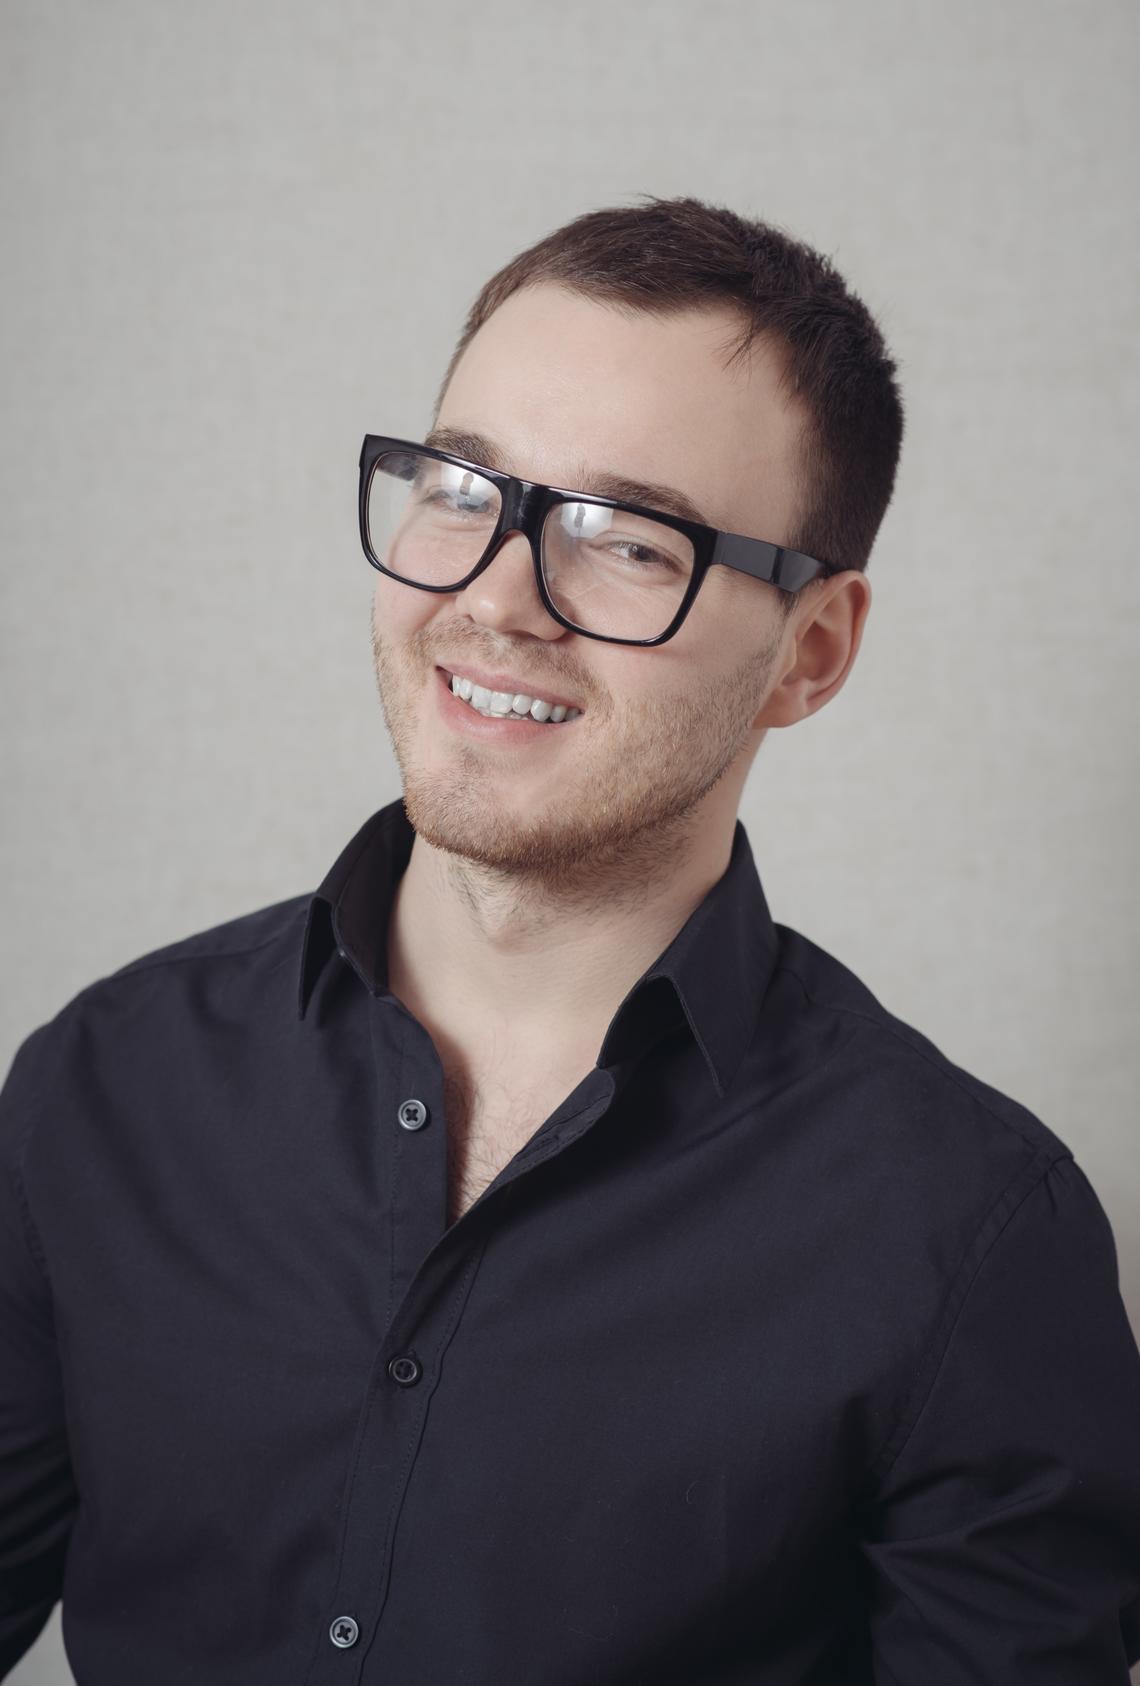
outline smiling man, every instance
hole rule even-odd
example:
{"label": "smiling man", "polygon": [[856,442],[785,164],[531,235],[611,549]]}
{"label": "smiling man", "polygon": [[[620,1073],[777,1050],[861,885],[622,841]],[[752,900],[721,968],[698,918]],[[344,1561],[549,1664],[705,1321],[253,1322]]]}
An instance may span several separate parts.
{"label": "smiling man", "polygon": [[819,945],[772,919],[737,808],[766,732],[801,721],[838,695],[856,659],[872,596],[865,568],[893,487],[903,428],[894,364],[868,311],[821,256],[769,226],[687,198],[584,215],[512,260],[475,300],[423,439],[368,434],[360,458],[360,538],[376,576],[369,629],[403,796],[369,816],[313,891],[169,945],[90,985],[19,1047],[0,1106],[0,1672],[25,1652],[61,1595],[67,1652],[83,1686],[133,1681],[518,1686],[1123,1686],[1140,1651],[1140,1360],[1119,1293],[1114,1235],[1068,1144],[1024,1107],[955,1065]]}
{"label": "smiling man", "polygon": [[[447,1072],[455,1215],[462,1211],[591,1068],[616,1007],[728,869],[741,790],[766,730],[809,715],[839,690],[855,658],[871,594],[864,572],[847,569],[794,597],[737,569],[711,567],[683,622],[666,642],[644,646],[576,635],[547,612],[525,533],[504,533],[489,562],[455,592],[412,591],[382,572],[374,596],[373,641],[383,706],[403,777],[403,803],[418,840],[394,896],[389,942],[389,986],[431,1033]],[[513,292],[474,333],[450,376],[429,443],[471,461],[560,487],[603,492],[740,534],[789,535],[800,503],[803,411],[782,392],[785,358],[766,340],[753,344],[749,359],[726,369],[727,348],[740,333],[739,309],[721,303],[659,317],[539,281]],[[600,595],[616,593],[631,637],[653,639],[675,613],[693,573],[692,542],[683,532],[628,516],[589,537],[590,591],[568,609],[601,619]],[[486,547],[503,496],[485,476],[451,491],[441,465],[422,458],[418,482],[374,470],[367,507],[400,568],[425,531],[459,578]],[[514,697],[571,706],[562,723],[515,713]],[[551,532],[566,531],[557,506],[546,518],[547,579],[553,576]],[[402,488],[378,509],[377,478]],[[655,525],[650,558],[628,551]]]}

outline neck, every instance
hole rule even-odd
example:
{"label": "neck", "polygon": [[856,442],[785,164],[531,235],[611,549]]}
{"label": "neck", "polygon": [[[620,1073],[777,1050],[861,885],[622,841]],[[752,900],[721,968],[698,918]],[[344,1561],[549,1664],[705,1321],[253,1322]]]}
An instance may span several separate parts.
{"label": "neck", "polygon": [[588,861],[557,884],[475,862],[434,847],[418,834],[394,899],[388,933],[389,987],[435,1036],[445,1028],[446,1041],[473,1049],[490,1047],[513,1056],[533,1050],[532,1065],[563,1049],[570,1065],[593,1064],[611,1018],[630,988],[668,944],[728,867],[735,824],[734,811],[712,826],[706,810],[699,826],[687,825],[635,839],[617,867],[603,869]]}

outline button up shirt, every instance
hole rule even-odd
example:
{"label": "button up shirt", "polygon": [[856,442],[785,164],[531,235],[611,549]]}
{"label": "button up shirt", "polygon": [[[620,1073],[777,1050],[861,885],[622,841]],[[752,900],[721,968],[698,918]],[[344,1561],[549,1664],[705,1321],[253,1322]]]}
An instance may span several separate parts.
{"label": "button up shirt", "polygon": [[1123,1686],[1140,1651],[1140,1359],[1120,1295],[1114,1236],[1098,1197],[1067,1144],[1027,1109],[957,1066],[817,944],[772,920],[740,821],[726,872],[614,1011],[594,1065],[457,1221],[449,1224],[444,1074],[432,1037],[387,987],[387,915],[415,836],[399,799],[367,820],[318,888],[148,954],[90,985],[20,1043],[0,1096],[0,1674],[22,1656],[61,1597],[64,1645],[81,1686],[680,1686]]}

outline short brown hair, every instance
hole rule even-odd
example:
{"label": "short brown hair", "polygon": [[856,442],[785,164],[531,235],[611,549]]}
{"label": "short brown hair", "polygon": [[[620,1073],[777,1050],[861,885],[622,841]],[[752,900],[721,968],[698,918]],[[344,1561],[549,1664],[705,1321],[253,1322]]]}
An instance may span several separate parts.
{"label": "short brown hair", "polygon": [[[903,407],[893,361],[876,321],[825,256],[775,226],[690,197],[667,199],[645,194],[645,205],[607,208],[584,213],[515,256],[482,287],[467,316],[435,401],[433,426],[455,367],[472,336],[503,301],[524,286],[550,281],[592,298],[659,315],[708,306],[736,305],[744,321],[727,363],[746,356],[754,340],[764,336],[782,352],[781,390],[803,404],[801,501],[791,533],[765,536],[827,562],[832,570],[864,569],[893,490],[903,433]],[[780,594],[789,611],[797,598]]]}

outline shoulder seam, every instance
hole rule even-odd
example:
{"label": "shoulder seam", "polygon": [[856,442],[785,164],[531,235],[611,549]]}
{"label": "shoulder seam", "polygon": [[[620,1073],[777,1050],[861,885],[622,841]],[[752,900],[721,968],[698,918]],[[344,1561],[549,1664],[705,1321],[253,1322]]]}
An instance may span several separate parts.
{"label": "shoulder seam", "polygon": [[34,1263],[39,1269],[50,1288],[50,1278],[46,1258],[32,1214],[26,1191],[24,1164],[31,1139],[35,1121],[34,1117],[29,1120],[13,1160],[11,1174],[24,1231],[25,1243]]}
{"label": "shoulder seam", "polygon": [[281,930],[260,941],[241,947],[200,950],[187,954],[164,954],[157,956],[143,956],[120,967],[88,986],[81,995],[103,983],[141,972],[208,959],[236,958],[255,953],[281,939]]}
{"label": "shoulder seam", "polygon": [[[21,1133],[16,1139],[11,1157],[3,1166],[3,1171],[11,1186],[16,1202],[24,1244],[33,1264],[42,1276],[50,1291],[50,1276],[45,1255],[27,1195],[24,1167],[36,1121],[35,1112],[31,1112]],[[40,1036],[48,1027],[43,1025],[32,1032],[17,1051],[16,1058],[29,1054],[32,1039]]]}
{"label": "shoulder seam", "polygon": [[997,1122],[1010,1130],[1036,1155],[1044,1151],[1010,1120],[999,1113],[980,1095],[976,1094],[949,1068],[950,1064],[945,1055],[941,1056],[942,1063],[934,1058],[924,1049],[916,1045],[888,1020],[893,1017],[883,1008],[884,1018],[846,1004],[822,1000],[814,995],[798,971],[786,962],[780,962],[778,969],[787,971],[796,979],[807,998],[813,1005],[860,1019],[891,1036],[956,1087],[973,1102]]}
{"label": "shoulder seam", "polygon": [[[985,1215],[952,1278],[942,1306],[935,1319],[933,1331],[920,1358],[896,1422],[868,1466],[865,1478],[869,1490],[884,1481],[903,1454],[922,1416],[950,1348],[959,1319],[973,1283],[1015,1215],[1030,1196],[1040,1188],[1055,1165],[1067,1160],[1075,1163],[1075,1155],[1068,1148],[1040,1164],[1042,1149],[1006,1184]],[[885,1464],[879,1467],[894,1441],[900,1437],[898,1446]],[[922,1378],[929,1371],[929,1382],[922,1387]],[[994,1231],[984,1240],[989,1228]]]}

